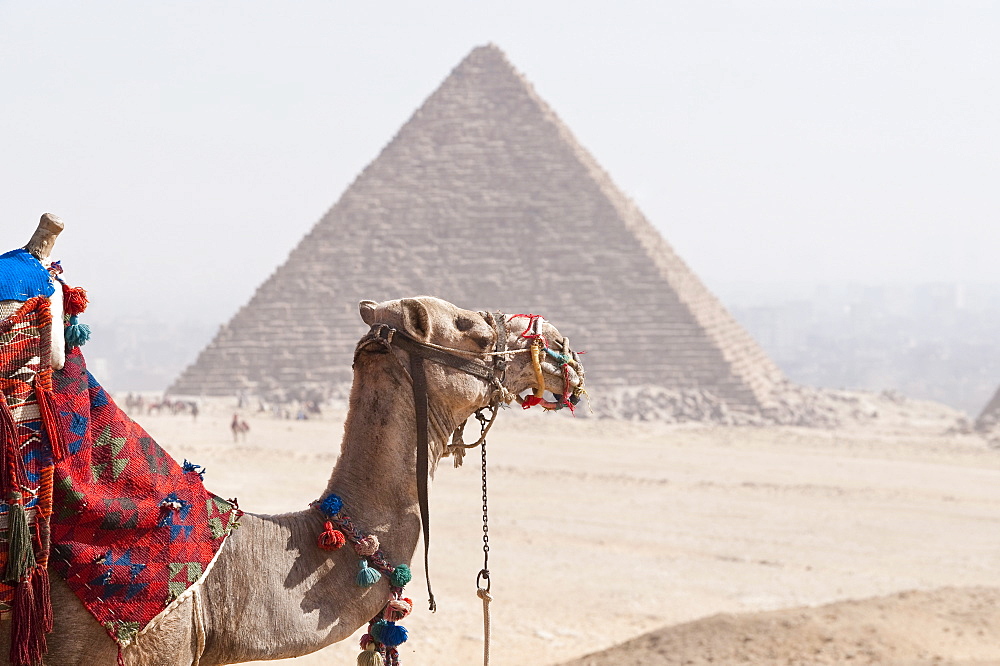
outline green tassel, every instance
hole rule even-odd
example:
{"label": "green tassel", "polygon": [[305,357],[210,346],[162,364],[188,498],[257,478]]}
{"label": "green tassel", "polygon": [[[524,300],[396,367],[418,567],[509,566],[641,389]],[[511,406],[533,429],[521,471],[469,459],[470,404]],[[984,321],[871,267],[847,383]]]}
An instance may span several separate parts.
{"label": "green tassel", "polygon": [[8,505],[8,546],[7,561],[3,580],[8,583],[16,583],[24,579],[27,575],[36,565],[28,522],[25,508],[21,503],[21,494],[16,492],[11,494],[11,499]]}
{"label": "green tassel", "polygon": [[381,578],[380,572],[369,566],[367,560],[360,560],[359,565],[359,571],[356,577],[356,582],[359,587],[370,587],[377,583]]}
{"label": "green tassel", "polygon": [[72,315],[69,320],[69,324],[65,329],[64,334],[67,348],[70,349],[84,345],[91,338],[91,330],[88,324],[79,324],[77,315]]}

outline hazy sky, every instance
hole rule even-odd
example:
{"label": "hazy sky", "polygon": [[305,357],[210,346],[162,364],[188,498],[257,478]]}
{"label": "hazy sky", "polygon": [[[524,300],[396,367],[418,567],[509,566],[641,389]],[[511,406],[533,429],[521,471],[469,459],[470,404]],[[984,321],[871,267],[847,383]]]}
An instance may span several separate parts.
{"label": "hazy sky", "polygon": [[57,246],[72,282],[89,288],[104,305],[224,321],[241,305],[460,60],[476,45],[495,42],[710,287],[742,282],[885,281],[1000,281],[1000,3],[837,1],[482,2],[188,1],[0,1],[0,249],[21,246],[44,210],[61,215],[70,225]]}

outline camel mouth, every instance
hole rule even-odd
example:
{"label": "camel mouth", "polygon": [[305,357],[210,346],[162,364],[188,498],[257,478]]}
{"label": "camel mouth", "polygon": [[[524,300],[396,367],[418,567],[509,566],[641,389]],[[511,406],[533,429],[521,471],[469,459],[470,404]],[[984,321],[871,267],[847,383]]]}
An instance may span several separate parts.
{"label": "camel mouth", "polygon": [[[542,315],[513,315],[513,317],[526,317],[529,323],[518,337],[528,343],[518,351],[530,352],[530,366],[533,370],[533,381],[529,385],[532,394],[526,396],[516,395],[517,401],[526,409],[538,404],[549,410],[556,410],[566,407],[572,410],[586,392],[584,387],[585,373],[577,352],[573,352],[568,338],[560,334]],[[545,397],[545,392],[551,393],[552,401]]]}
{"label": "camel mouth", "polygon": [[[584,382],[584,372],[582,366],[577,363],[575,368],[573,364],[567,364],[563,366],[556,365],[554,362],[548,360],[541,362],[541,367],[546,377],[546,389],[562,392],[568,382],[569,387],[574,389],[583,387]],[[550,383],[550,381],[555,384],[554,388]]]}
{"label": "camel mouth", "polygon": [[[570,353],[555,353],[550,357],[535,364],[536,385],[529,394],[517,397],[517,401],[526,409],[539,404],[547,410],[557,410],[567,407],[572,411],[586,393],[584,386],[584,371],[575,354]],[[551,353],[550,349],[545,353]]]}
{"label": "camel mouth", "polygon": [[[581,396],[586,393],[584,388],[585,378],[585,372],[577,354],[569,347],[568,340],[563,339],[561,345],[561,352],[546,348],[544,354],[544,358],[540,358],[537,369],[541,371],[542,389],[552,394],[552,403],[563,406],[572,407],[579,403]],[[535,396],[539,395],[536,390]]]}

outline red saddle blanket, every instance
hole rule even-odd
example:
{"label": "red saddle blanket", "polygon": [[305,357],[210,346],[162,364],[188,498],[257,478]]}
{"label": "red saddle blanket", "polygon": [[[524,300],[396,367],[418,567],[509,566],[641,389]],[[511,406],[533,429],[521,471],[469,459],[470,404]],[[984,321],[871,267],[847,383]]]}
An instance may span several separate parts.
{"label": "red saddle blanket", "polygon": [[[178,465],[145,431],[122,411],[86,368],[84,357],[77,348],[68,353],[64,369],[51,372],[51,388],[45,409],[21,409],[15,419],[24,444],[20,447],[27,487],[43,499],[51,492],[51,516],[41,502],[35,516],[35,549],[44,548],[41,531],[50,531],[49,567],[63,577],[89,611],[121,646],[129,645],[144,628],[206,574],[241,513],[233,500],[227,501],[206,491],[196,465]],[[44,327],[32,323],[44,309],[38,304],[26,306],[2,327],[15,332],[20,348],[38,347],[42,354],[0,354],[0,377],[49,377],[39,359],[45,356]],[[34,370],[26,376],[24,367]]]}

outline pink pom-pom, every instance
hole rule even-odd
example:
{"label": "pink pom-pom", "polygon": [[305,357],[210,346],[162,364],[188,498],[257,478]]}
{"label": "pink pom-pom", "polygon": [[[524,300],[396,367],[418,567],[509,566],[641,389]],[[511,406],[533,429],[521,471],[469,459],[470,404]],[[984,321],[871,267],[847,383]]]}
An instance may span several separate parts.
{"label": "pink pom-pom", "polygon": [[369,557],[375,553],[379,548],[379,541],[375,535],[368,535],[359,540],[354,546],[355,551],[359,557]]}
{"label": "pink pom-pom", "polygon": [[404,618],[412,611],[413,601],[408,598],[392,599],[387,604],[383,612],[383,618],[388,621],[395,622]]}

